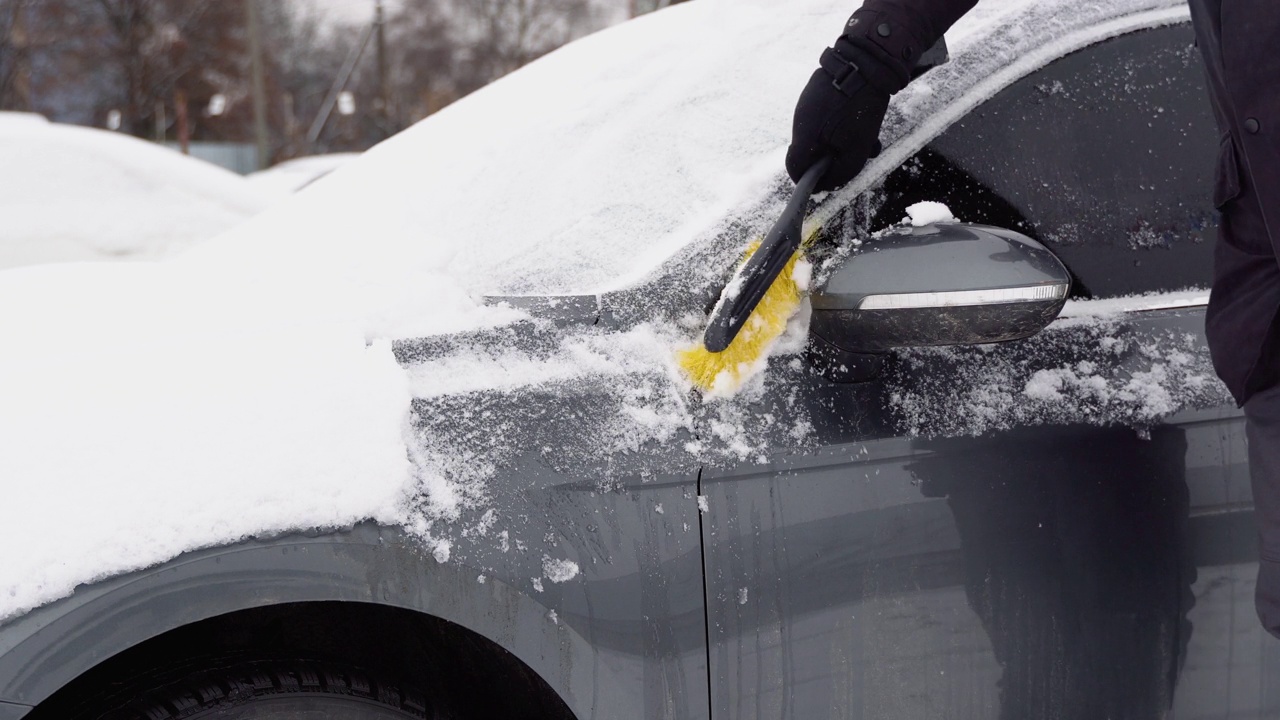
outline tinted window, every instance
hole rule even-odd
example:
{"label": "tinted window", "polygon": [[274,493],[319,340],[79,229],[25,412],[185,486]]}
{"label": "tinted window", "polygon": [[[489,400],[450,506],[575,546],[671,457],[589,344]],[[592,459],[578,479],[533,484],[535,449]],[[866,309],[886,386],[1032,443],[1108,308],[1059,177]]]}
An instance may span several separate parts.
{"label": "tinted window", "polygon": [[1184,24],[1123,35],[1067,56],[1013,84],[953,126],[886,180],[886,205],[877,213],[878,226],[900,220],[907,205],[922,199],[944,200],[961,220],[994,224],[1024,232],[1051,247],[1076,275],[1076,295],[1098,297],[1209,285],[1216,218],[1211,205],[1211,177],[1218,141],[1191,27]]}

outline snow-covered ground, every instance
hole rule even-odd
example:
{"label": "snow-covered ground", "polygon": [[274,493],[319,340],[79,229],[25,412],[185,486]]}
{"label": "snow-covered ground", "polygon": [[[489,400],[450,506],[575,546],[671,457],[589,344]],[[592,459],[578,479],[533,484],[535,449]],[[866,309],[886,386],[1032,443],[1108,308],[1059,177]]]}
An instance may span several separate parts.
{"label": "snow-covered ground", "polygon": [[120,133],[52,123],[37,115],[0,112],[0,269],[41,263],[126,259],[156,259],[182,251],[193,244],[216,235],[256,214],[269,204],[269,199],[235,174],[214,165]]}
{"label": "snow-covered ground", "polygon": [[[163,264],[55,266],[0,272],[0,490],[0,619],[67,595],[78,584],[164,561],[185,551],[298,528],[340,526],[365,518],[420,527],[483,498],[439,437],[435,453],[416,453],[407,424],[411,390],[452,385],[395,363],[388,340],[507,325],[523,313],[482,303],[480,293],[592,293],[637,283],[675,253],[715,244],[731,219],[765,222],[754,210],[779,186],[795,97],[850,10],[847,0],[793,0],[782,13],[774,0],[698,0],[641,18],[567,46],[454,105],[368,152],[350,165],[217,238]],[[971,98],[945,84],[918,83],[897,98],[886,136],[909,145],[938,130],[937,107],[979,103],[1000,68],[1052,45],[1061,53],[1097,38],[1185,14],[1176,0],[987,0],[953,35],[954,67],[985,82]],[[629,361],[674,402],[654,412],[626,403],[613,421],[637,428],[628,438],[668,437],[687,415],[683,381],[671,370],[671,343],[696,331],[655,316],[608,345],[631,350]],[[495,384],[525,385],[550,376],[565,382],[598,371],[601,354],[565,348],[535,360],[496,358]],[[703,284],[734,261],[731,247],[712,266],[681,269]],[[714,434],[732,444],[738,408],[724,403]],[[1135,10],[1154,10],[1146,20],[1083,30]],[[864,187],[898,151],[895,145],[859,181]]]}
{"label": "snow-covered ground", "polygon": [[302,157],[290,160],[275,165],[270,168],[249,174],[246,178],[258,193],[273,198],[284,198],[298,191],[359,157],[359,153],[334,153],[330,154]]}

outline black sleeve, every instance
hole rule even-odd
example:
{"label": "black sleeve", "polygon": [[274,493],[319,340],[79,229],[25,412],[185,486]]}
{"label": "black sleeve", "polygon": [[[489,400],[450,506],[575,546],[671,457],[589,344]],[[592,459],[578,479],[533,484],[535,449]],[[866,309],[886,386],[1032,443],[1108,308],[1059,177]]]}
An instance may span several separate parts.
{"label": "black sleeve", "polygon": [[854,13],[846,25],[843,38],[884,65],[883,77],[867,79],[891,92],[895,92],[910,82],[911,72],[923,53],[933,46],[956,21],[976,5],[977,0],[866,0],[863,6]]}

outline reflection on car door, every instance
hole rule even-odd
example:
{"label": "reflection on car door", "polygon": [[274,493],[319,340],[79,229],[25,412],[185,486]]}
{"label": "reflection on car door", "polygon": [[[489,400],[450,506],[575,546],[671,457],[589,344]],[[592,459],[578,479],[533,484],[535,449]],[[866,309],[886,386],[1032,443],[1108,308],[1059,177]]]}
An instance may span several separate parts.
{"label": "reflection on car door", "polygon": [[1036,237],[1057,252],[1076,277],[1077,303],[1047,331],[1026,340],[993,347],[899,351],[882,378],[839,386],[797,367],[775,370],[762,412],[793,413],[797,397],[810,416],[812,444],[776,454],[766,463],[702,472],[712,710],[715,718],[1150,718],[1171,717],[1280,718],[1280,649],[1254,618],[1255,535],[1241,417],[1211,373],[1203,334],[1204,292],[1133,299],[1121,296],[1207,286],[1213,228],[1207,181],[1216,144],[1188,27],[1181,25],[1133,33],[1076,53],[1011,86],[948,131],[886,181],[880,220],[895,219],[916,199],[943,199],[961,219],[1002,225]]}
{"label": "reflection on car door", "polygon": [[[1252,584],[1257,562],[1241,419],[1231,407],[1187,408],[1153,424],[1103,422],[1087,396],[1064,394],[1046,424],[1032,425],[1032,397],[1002,407],[1021,424],[966,437],[955,424],[933,439],[893,437],[904,421],[896,406],[909,401],[925,423],[936,402],[938,418],[993,411],[984,399],[964,407],[957,398],[986,395],[988,363],[1025,368],[1008,383],[1024,389],[1043,371],[1061,369],[1062,347],[1097,338],[1098,346],[1092,385],[1117,388],[1191,348],[1200,377],[1207,369],[1201,332],[1203,307],[1135,312],[1088,324],[1069,320],[1033,339],[992,350],[920,353],[878,383],[839,387],[811,378],[805,386],[821,447],[776,458],[772,464],[702,474],[709,510],[704,520],[714,715],[721,717],[960,718],[1157,718],[1170,707],[1235,719],[1280,713],[1280,693],[1263,681],[1280,675],[1280,651],[1252,616]],[[932,397],[903,397],[904,387],[937,388],[924,379],[948,379]],[[1126,352],[1111,353],[1105,338],[1135,338]]]}

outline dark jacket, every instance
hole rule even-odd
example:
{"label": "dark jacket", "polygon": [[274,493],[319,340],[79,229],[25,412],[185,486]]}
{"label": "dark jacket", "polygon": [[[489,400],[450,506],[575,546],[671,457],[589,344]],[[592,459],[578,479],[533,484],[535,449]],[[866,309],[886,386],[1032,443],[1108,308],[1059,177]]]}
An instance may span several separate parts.
{"label": "dark jacket", "polygon": [[1221,134],[1221,150],[1213,201],[1222,214],[1215,260],[1214,286],[1205,325],[1216,369],[1240,404],[1257,392],[1276,384],[1280,376],[1277,372],[1277,310],[1280,306],[1280,267],[1277,263],[1277,248],[1280,244],[1280,52],[1280,4],[1272,0],[1189,0],[1199,47],[1205,62],[1209,91]]}
{"label": "dark jacket", "polygon": [[[1205,62],[1209,93],[1221,131],[1221,149],[1213,199],[1222,216],[1216,249],[1213,289],[1206,319],[1206,331],[1215,368],[1237,401],[1243,405],[1254,393],[1280,383],[1280,316],[1280,267],[1277,263],[1277,249],[1280,245],[1280,0],[1189,0],[1199,48]],[[955,21],[976,4],[976,0],[868,0],[846,27],[846,35],[854,44],[889,62],[905,84],[907,70]]]}
{"label": "dark jacket", "polygon": [[[1260,567],[1255,599],[1260,620],[1269,632],[1280,638],[1280,485],[1275,478],[1280,469],[1280,450],[1274,440],[1280,430],[1280,235],[1280,0],[1188,0],[1206,72],[1207,86],[1220,131],[1220,152],[1212,199],[1221,214],[1212,293],[1206,317],[1206,332],[1216,371],[1246,412],[1255,511],[1259,522]],[[970,0],[871,0],[854,15],[909,27],[881,33],[873,23],[851,21],[845,30],[852,43],[873,44],[913,62],[914,45],[932,42],[975,3]],[[893,37],[912,46],[883,47]]]}
{"label": "dark jacket", "polygon": [[1257,613],[1267,631],[1280,638],[1280,473],[1280,450],[1274,440],[1280,433],[1280,394],[1277,390],[1280,336],[1277,326],[1280,296],[1280,144],[1280,5],[1274,0],[1189,0],[1199,46],[1205,63],[1210,94],[1221,133],[1221,151],[1213,198],[1222,215],[1215,255],[1215,279],[1205,326],[1216,369],[1245,410],[1254,503],[1259,526],[1260,565],[1255,594]]}

